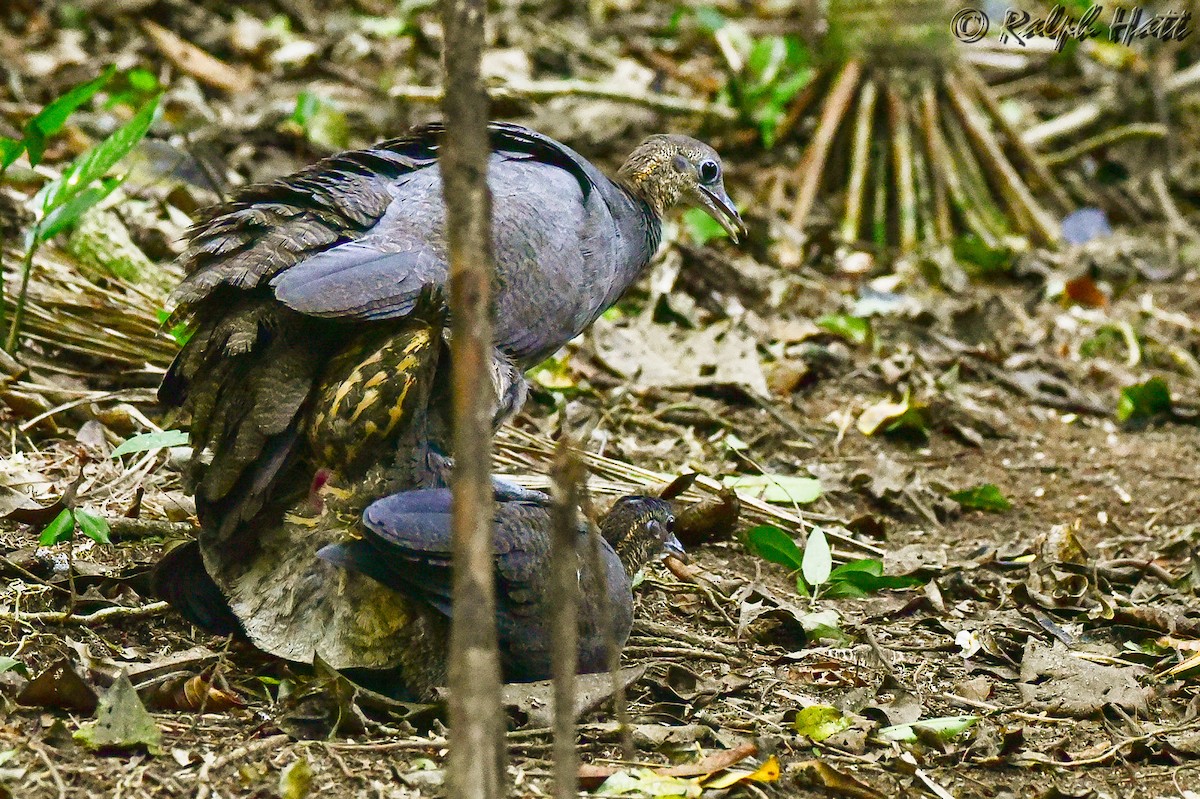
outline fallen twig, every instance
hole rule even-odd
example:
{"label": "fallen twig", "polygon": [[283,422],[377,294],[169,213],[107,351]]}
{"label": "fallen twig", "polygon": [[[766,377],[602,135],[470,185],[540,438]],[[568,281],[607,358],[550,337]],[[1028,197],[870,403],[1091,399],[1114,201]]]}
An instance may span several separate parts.
{"label": "fallen twig", "polygon": [[102,609],[89,614],[72,614],[60,611],[31,612],[17,611],[0,613],[0,623],[60,625],[72,624],[93,627],[112,622],[148,618],[162,614],[170,608],[169,602],[159,601],[142,606],[130,607],[119,606]]}

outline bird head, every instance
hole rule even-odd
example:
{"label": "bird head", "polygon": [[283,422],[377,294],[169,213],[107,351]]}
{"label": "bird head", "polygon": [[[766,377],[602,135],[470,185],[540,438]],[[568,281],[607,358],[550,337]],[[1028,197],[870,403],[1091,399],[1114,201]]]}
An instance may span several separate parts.
{"label": "bird head", "polygon": [[673,532],[674,518],[670,501],[657,498],[641,496],[627,496],[618,500],[600,522],[601,535],[613,548],[628,574],[632,576],[646,563],[659,554],[668,554],[686,562],[686,554]]}
{"label": "bird head", "polygon": [[636,148],[618,172],[618,177],[629,189],[646,202],[660,215],[677,205],[702,208],[728,233],[735,243],[746,234],[746,228],[723,184],[723,172],[720,158],[713,148],[695,139],[680,135],[657,134],[649,137]]}

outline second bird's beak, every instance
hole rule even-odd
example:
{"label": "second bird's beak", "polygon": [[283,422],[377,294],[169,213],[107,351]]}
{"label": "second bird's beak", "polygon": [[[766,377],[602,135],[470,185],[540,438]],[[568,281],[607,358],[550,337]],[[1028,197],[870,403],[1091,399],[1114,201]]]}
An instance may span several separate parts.
{"label": "second bird's beak", "polygon": [[665,555],[676,559],[686,564],[691,562],[679,539],[673,534],[669,534],[664,542]]}
{"label": "second bird's beak", "polygon": [[737,211],[732,201],[721,185],[714,189],[703,186],[698,186],[697,199],[700,206],[727,232],[734,243],[738,243],[739,237],[747,234],[746,226]]}

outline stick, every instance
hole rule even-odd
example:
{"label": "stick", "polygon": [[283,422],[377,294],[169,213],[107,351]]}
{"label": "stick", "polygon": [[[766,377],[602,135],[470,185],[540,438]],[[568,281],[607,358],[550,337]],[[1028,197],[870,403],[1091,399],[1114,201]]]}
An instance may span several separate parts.
{"label": "stick", "polygon": [[456,459],[452,513],[453,559],[453,612],[449,666],[450,747],[447,777],[448,796],[463,799],[500,799],[504,766],[499,658],[496,639],[492,541],[493,501],[489,469],[491,455],[493,391],[488,367],[493,348],[490,312],[491,276],[494,271],[491,232],[491,196],[486,181],[490,147],[487,127],[489,103],[480,74],[486,7],[484,0],[444,0],[443,11],[445,84],[448,88],[443,105],[447,129],[441,155],[450,274],[449,289],[452,328],[453,448]]}
{"label": "stick", "polygon": [[800,187],[790,224],[797,228],[803,228],[815,200],[823,170],[838,129],[852,101],[862,73],[862,64],[854,59],[847,62],[836,79],[825,102],[819,124],[799,169]]}
{"label": "stick", "polygon": [[934,219],[938,240],[949,243],[953,235],[953,228],[947,192],[948,179],[945,173],[948,168],[942,153],[944,147],[937,124],[938,113],[937,108],[936,90],[932,82],[927,80],[922,84],[920,125],[924,138],[926,161],[933,184]]}
{"label": "stick", "polygon": [[579,500],[579,488],[585,475],[582,462],[569,447],[567,434],[564,429],[559,440],[553,471],[555,503],[553,510],[553,533],[551,553],[551,601],[555,612],[551,621],[552,649],[552,674],[554,686],[554,796],[558,799],[575,799],[578,788],[578,758],[575,746],[575,679],[578,668],[578,608],[580,599],[577,507]]}
{"label": "stick", "polygon": [[887,89],[888,114],[892,132],[892,155],[895,171],[895,179],[898,186],[898,212],[901,252],[910,253],[916,249],[917,237],[917,208],[914,183],[914,174],[912,156],[912,138],[908,114],[904,102],[896,88],[889,85]]}
{"label": "stick", "polygon": [[1044,244],[1054,244],[1061,238],[1061,232],[1057,222],[1042,208],[1007,158],[981,116],[979,110],[971,101],[961,83],[952,73],[945,77],[945,84],[952,104],[963,126],[995,180],[1002,196],[1016,215],[1023,220],[1034,237]]}
{"label": "stick", "polygon": [[961,75],[966,79],[967,87],[984,107],[990,117],[1026,168],[1032,172],[1039,185],[1051,195],[1055,209],[1060,215],[1068,213],[1074,206],[1065,189],[1049,169],[1048,161],[1041,158],[1021,136],[1014,126],[1003,113],[991,90],[976,70],[968,65],[964,65]]}
{"label": "stick", "polygon": [[865,199],[866,179],[870,162],[870,149],[875,105],[877,96],[877,84],[872,80],[867,80],[864,84],[860,96],[854,127],[850,174],[848,183],[846,205],[842,228],[842,239],[848,243],[857,241],[861,224],[863,207]]}

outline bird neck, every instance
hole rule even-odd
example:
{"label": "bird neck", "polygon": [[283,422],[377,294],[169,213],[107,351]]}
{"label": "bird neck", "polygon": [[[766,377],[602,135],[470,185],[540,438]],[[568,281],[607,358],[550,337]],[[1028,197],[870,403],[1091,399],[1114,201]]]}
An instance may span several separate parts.
{"label": "bird neck", "polygon": [[670,163],[674,152],[659,144],[654,146],[643,146],[634,151],[618,171],[617,182],[630,193],[647,204],[660,218],[679,200],[680,188],[679,181],[672,179]]}
{"label": "bird neck", "polygon": [[631,177],[618,173],[617,183],[631,195],[649,207],[655,217],[662,218],[670,207],[674,204],[676,197],[670,192],[662,192],[663,183],[652,179]]}

